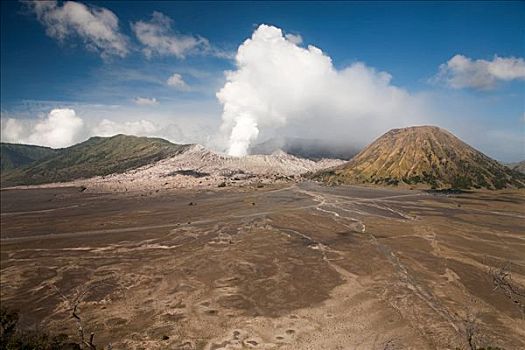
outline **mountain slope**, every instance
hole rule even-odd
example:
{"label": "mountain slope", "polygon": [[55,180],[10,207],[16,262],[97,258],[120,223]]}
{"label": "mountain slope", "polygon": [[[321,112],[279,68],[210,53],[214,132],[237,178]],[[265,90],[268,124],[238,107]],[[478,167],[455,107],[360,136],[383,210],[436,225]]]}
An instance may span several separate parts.
{"label": "mountain slope", "polygon": [[437,188],[479,188],[500,189],[508,186],[521,187],[525,186],[525,176],[502,165],[463,142],[449,132],[434,126],[421,126],[390,130],[376,140],[343,166],[315,174],[314,178],[331,184],[348,183],[367,183],[391,185],[403,184]]}
{"label": "mountain slope", "polygon": [[54,156],[46,158],[21,168],[7,171],[2,174],[2,187],[6,186],[36,184],[67,181],[80,178],[86,178],[124,172],[180,153],[187,149],[187,145],[177,145],[162,139],[120,135],[110,137],[93,137],[86,141],[70,147],[58,150]]}
{"label": "mountain slope", "polygon": [[68,183],[67,185],[84,186],[90,190],[115,191],[145,191],[157,192],[161,189],[186,188],[213,188],[218,187],[256,185],[289,181],[298,177],[302,174],[343,164],[343,160],[325,159],[318,161],[300,158],[278,151],[270,155],[250,155],[243,157],[234,157],[212,151],[200,145],[191,145],[185,151],[171,157],[120,173],[83,179]]}
{"label": "mountain slope", "polygon": [[523,174],[525,174],[525,160],[522,161],[514,163],[506,164],[506,166],[515,171],[517,171]]}
{"label": "mountain slope", "polygon": [[165,160],[161,163],[171,164],[171,168],[189,169],[212,174],[225,175],[237,173],[244,173],[254,175],[267,175],[290,176],[298,175],[332,166],[343,164],[342,160],[330,159],[324,159],[317,161],[297,157],[286,153],[282,151],[277,151],[269,155],[250,155],[243,157],[236,157],[218,153],[207,149],[200,145],[193,145],[188,151],[183,154]]}
{"label": "mountain slope", "polygon": [[0,155],[1,171],[5,170],[17,168],[27,165],[33,162],[56,154],[57,150],[47,147],[20,144],[2,143],[0,145]]}

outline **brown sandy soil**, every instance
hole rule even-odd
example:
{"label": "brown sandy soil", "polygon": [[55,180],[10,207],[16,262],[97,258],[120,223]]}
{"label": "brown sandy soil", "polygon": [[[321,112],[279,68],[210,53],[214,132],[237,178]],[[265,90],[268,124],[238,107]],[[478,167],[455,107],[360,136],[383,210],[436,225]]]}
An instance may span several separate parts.
{"label": "brown sandy soil", "polygon": [[[86,331],[95,333],[95,342],[101,347],[112,343],[114,349],[467,349],[492,346],[507,349],[525,349],[525,197],[523,191],[476,192],[445,196],[416,191],[345,186],[327,187],[308,182],[263,188],[163,192],[150,196],[80,192],[78,188],[7,190],[1,191],[1,305],[20,310],[22,324],[29,327],[39,326],[76,336],[76,326],[60,293],[72,301],[78,291],[86,291],[79,308]],[[504,279],[509,285],[494,284],[493,273],[510,261],[510,275]]]}

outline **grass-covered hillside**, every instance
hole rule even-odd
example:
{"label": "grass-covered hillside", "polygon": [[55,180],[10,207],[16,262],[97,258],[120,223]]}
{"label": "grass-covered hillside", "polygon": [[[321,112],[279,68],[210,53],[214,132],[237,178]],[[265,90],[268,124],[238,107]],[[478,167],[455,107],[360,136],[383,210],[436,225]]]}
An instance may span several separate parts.
{"label": "grass-covered hillside", "polygon": [[124,172],[130,169],[139,167],[180,153],[187,149],[187,145],[178,145],[159,138],[151,138],[121,135],[110,137],[93,137],[86,141],[67,148],[55,150],[56,154],[36,161],[20,168],[2,171],[1,183],[2,187],[18,185],[26,185],[68,181],[81,178],[86,178]]}
{"label": "grass-covered hillside", "polygon": [[22,167],[41,159],[55,155],[57,150],[47,147],[19,144],[5,143],[1,142],[0,145],[0,157],[1,169],[2,171]]}

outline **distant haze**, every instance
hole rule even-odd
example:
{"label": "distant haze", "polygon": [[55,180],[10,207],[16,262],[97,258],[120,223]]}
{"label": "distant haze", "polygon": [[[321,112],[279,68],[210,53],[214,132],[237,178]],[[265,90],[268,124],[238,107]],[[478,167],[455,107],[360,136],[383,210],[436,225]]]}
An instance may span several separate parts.
{"label": "distant haze", "polygon": [[325,158],[334,158],[338,159],[349,160],[361,150],[361,146],[341,141],[334,141],[319,139],[312,139],[288,137],[273,137],[261,143],[257,143],[252,146],[249,151],[250,154],[271,154],[279,150],[295,156],[315,160],[319,160]]}

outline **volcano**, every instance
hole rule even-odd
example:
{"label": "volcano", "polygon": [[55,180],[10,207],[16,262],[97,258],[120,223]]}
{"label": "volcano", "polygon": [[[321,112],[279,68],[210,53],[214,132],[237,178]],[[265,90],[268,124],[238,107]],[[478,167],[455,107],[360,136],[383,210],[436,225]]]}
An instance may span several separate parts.
{"label": "volcano", "polygon": [[316,173],[313,177],[330,184],[355,183],[386,185],[405,185],[417,187],[442,188],[459,188],[463,189],[474,188],[499,189],[509,187],[521,188],[525,186],[525,176],[502,165],[498,162],[470,146],[446,130],[433,126],[417,126],[391,130],[377,139],[348,162],[341,166]]}

